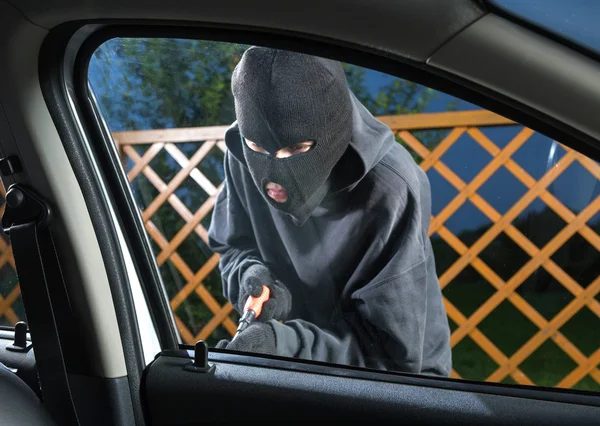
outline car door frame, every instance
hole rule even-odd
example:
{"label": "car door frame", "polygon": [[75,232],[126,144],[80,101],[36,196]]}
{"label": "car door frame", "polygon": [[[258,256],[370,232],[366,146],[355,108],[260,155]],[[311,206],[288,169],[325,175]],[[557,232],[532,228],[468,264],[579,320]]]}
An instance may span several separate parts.
{"label": "car door frame", "polygon": [[[129,281],[120,251],[128,250],[134,260],[136,271],[144,284],[144,291],[163,350],[157,360],[169,358],[177,365],[191,361],[194,353],[182,344],[175,332],[173,317],[141,219],[105,124],[89,96],[85,70],[91,55],[101,42],[115,36],[140,37],[144,36],[186,38],[259,44],[339,59],[413,81],[480,105],[546,134],[595,158],[600,158],[599,149],[589,149],[598,142],[583,133],[553,123],[529,107],[467,80],[413,61],[384,52],[307,35],[268,29],[248,28],[234,25],[194,24],[187,22],[99,22],[91,27],[86,23],[73,23],[53,30],[47,39],[41,53],[40,62],[42,90],[81,185],[85,198],[98,210],[92,215],[95,226],[106,231],[98,235],[109,273],[117,313],[123,324],[120,328],[127,354],[130,388],[136,406],[142,407],[145,397],[136,393],[147,384],[148,369],[142,359],[138,327],[129,327],[137,321],[131,292],[127,290]],[[331,377],[394,384],[408,392],[419,392],[424,399],[429,395],[439,395],[439,389],[458,392],[499,397],[508,408],[511,398],[556,403],[555,410],[547,411],[556,417],[562,408],[600,407],[600,396],[583,391],[537,388],[418,376],[400,373],[385,373],[321,363],[210,350],[210,361],[218,366],[245,366],[260,370],[264,376],[270,371],[304,373],[308,383],[319,377]],[[116,225],[128,230],[125,247],[114,235]],[[399,402],[398,408],[410,411],[414,400],[409,398]],[[109,203],[118,211],[118,225],[111,217]],[[81,135],[82,128],[87,135],[85,142]]]}

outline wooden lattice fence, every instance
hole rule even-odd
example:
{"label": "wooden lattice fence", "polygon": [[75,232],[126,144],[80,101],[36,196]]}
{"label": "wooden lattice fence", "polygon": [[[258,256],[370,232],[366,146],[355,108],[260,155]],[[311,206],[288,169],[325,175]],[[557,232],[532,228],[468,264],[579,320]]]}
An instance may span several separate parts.
{"label": "wooden lattice fence", "polygon": [[[554,385],[563,388],[571,388],[587,376],[600,385],[600,340],[593,343],[594,350],[584,352],[562,332],[561,328],[585,307],[600,319],[600,270],[591,283],[579,283],[553,260],[552,256],[576,234],[586,240],[596,251],[600,253],[600,236],[588,223],[600,210],[600,196],[593,199],[582,211],[574,212],[547,189],[571,164],[578,163],[596,179],[600,179],[600,166],[592,160],[561,144],[565,154],[537,180],[514,160],[513,155],[535,134],[532,130],[522,127],[513,139],[501,148],[480,130],[487,127],[516,126],[514,122],[487,111],[467,111],[379,117],[420,160],[420,166],[425,170],[434,169],[457,191],[457,195],[431,219],[430,235],[443,240],[457,254],[457,259],[439,275],[440,286],[445,290],[468,266],[478,272],[494,289],[494,293],[467,316],[445,296],[444,300],[449,319],[455,325],[451,337],[453,349],[468,336],[497,366],[493,372],[481,378],[491,382],[507,381],[531,385],[537,384],[521,369],[522,363],[547,341],[553,341],[576,365]],[[157,262],[160,267],[170,260],[186,283],[172,296],[171,305],[174,312],[194,293],[210,311],[212,316],[196,334],[177,314],[176,319],[183,340],[191,344],[200,339],[208,339],[220,325],[232,335],[236,328],[232,304],[222,301],[203,284],[208,276],[218,269],[218,255],[210,253],[205,263],[195,271],[177,252],[189,235],[196,234],[206,245],[207,241],[206,223],[202,223],[210,214],[222,184],[217,185],[202,173],[197,166],[215,149],[225,153],[224,127],[216,127],[120,132],[112,134],[124,161],[130,163],[126,176],[132,182],[141,175],[156,189],[158,195],[143,207],[141,214],[149,235],[158,247]],[[512,354],[507,355],[481,329],[481,323],[506,300],[538,328],[536,332]],[[542,268],[571,295],[572,300],[549,319],[530,304],[517,290],[528,279]],[[545,243],[538,246],[514,225],[516,220],[537,198],[565,222],[565,226]],[[466,182],[442,161],[442,157],[460,138],[469,137],[491,156],[491,160],[472,180]],[[503,215],[477,192],[502,167],[526,187],[524,194]],[[483,261],[481,254],[501,234],[505,235],[528,255],[528,260],[508,280]],[[467,245],[447,227],[447,222],[468,200],[492,223],[472,244]],[[154,223],[154,216],[166,203],[183,219],[184,223],[169,240]],[[207,198],[197,210],[191,211],[175,192],[189,178],[197,184],[197,190],[207,193]],[[180,170],[167,180],[153,169],[151,162],[164,151],[179,165]],[[10,307],[20,295],[17,286],[0,300],[0,314],[13,323],[19,318]],[[418,136],[423,131],[433,131],[437,129],[450,130],[431,150]],[[10,246],[0,239],[0,269],[6,265],[14,268]],[[177,145],[191,142],[198,143],[198,150],[187,156]],[[453,370],[452,377],[461,377],[458,371]],[[136,148],[143,145],[148,146],[144,152]]]}

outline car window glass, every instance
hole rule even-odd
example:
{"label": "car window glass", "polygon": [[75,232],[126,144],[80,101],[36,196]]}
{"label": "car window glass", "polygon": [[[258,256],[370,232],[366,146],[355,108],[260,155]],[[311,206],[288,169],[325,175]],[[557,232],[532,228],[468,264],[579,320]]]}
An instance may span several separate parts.
{"label": "car window glass", "polygon": [[572,0],[567,2],[558,0],[489,0],[496,6],[535,24],[566,39],[596,51],[600,51],[600,35],[594,25],[600,14],[600,4],[589,0]]}
{"label": "car window glass", "polygon": [[[600,391],[600,191],[598,163],[556,141],[470,103],[415,83],[357,66],[289,52],[229,43],[174,39],[115,38],[106,42],[94,53],[89,66],[89,81],[118,149],[152,245],[182,339],[189,345],[205,339],[214,347],[364,367],[494,382]],[[305,141],[315,141],[311,150],[282,159],[249,149],[245,138],[271,152]],[[263,284],[269,288],[268,300],[239,321],[249,298],[262,296]],[[240,322],[247,326],[233,339]]]}

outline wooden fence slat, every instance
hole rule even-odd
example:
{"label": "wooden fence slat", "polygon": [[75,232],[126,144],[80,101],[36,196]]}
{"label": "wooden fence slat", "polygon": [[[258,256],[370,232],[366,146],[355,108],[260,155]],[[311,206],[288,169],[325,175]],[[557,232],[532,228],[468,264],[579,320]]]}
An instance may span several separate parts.
{"label": "wooden fence slat", "polygon": [[124,146],[129,145],[150,144],[164,142],[178,143],[193,142],[200,142],[208,140],[219,140],[223,139],[228,126],[215,126],[213,127],[196,127],[169,129],[116,132],[112,133],[113,139],[118,140],[119,145]]}
{"label": "wooden fence slat", "polygon": [[[540,329],[547,327],[548,323],[542,315],[540,314],[517,293],[513,292],[508,298],[511,303],[536,326]],[[471,265],[497,289],[502,288],[505,284],[499,276],[480,259],[477,257],[472,261]],[[581,365],[588,360],[579,352],[572,349],[576,347],[560,333],[557,332],[551,337],[574,361]],[[457,253],[463,254],[468,248],[451,232],[443,226],[438,233]],[[467,320],[455,314],[452,318],[457,325],[461,325]],[[519,374],[519,378],[512,377],[519,383],[527,384],[528,378]],[[482,349],[487,352],[485,347],[486,343],[482,342],[476,341]],[[595,369],[592,376],[600,378],[600,371]],[[453,347],[461,341],[453,337]],[[476,328],[469,334],[473,339],[473,333],[478,330]],[[502,365],[496,357],[494,360],[500,365]],[[589,303],[597,302],[592,298]],[[580,291],[577,295],[584,291],[579,287]],[[503,360],[506,364],[509,360]]]}
{"label": "wooden fence slat", "polygon": [[[576,215],[570,210],[552,194],[545,189],[539,197],[543,201],[566,222],[571,221]],[[504,165],[509,171],[529,189],[536,183],[535,179],[519,165],[514,160],[509,159]],[[579,231],[582,236],[600,252],[600,236],[593,231],[590,227],[586,225]],[[482,133],[478,132],[478,140],[481,146],[488,151],[491,155],[495,156],[500,153],[500,149]],[[597,178],[600,178],[600,167],[592,160],[584,157],[578,161],[585,161],[589,168],[599,173]]]}
{"label": "wooden fence slat", "polygon": [[467,129],[464,127],[457,127],[450,132],[435,148],[435,149],[428,154],[421,163],[420,165],[423,170],[426,171],[437,162],[439,161],[442,156],[464,133]]}
{"label": "wooden fence slat", "polygon": [[[388,116],[379,116],[379,120],[393,129],[413,130],[464,127],[470,126],[509,125],[516,124],[510,120],[486,110],[479,111],[467,111]],[[149,144],[161,142],[181,143],[186,142],[198,142],[208,140],[219,140],[223,138],[228,126],[215,126],[213,127],[196,127],[160,130],[151,130],[120,132],[116,132],[112,134],[114,140],[121,146],[141,144]]]}
{"label": "wooden fence slat", "polygon": [[[176,309],[195,289],[200,283],[218,264],[219,258],[218,254],[215,254],[209,258],[209,259],[194,276],[188,282],[171,300],[171,305],[172,309]],[[213,310],[217,310],[214,304],[209,305],[209,309]]]}
{"label": "wooden fence slat", "polygon": [[0,271],[7,263],[16,273],[16,266],[14,260],[13,252],[12,250],[12,246],[8,244],[0,237],[0,251],[2,254],[0,257]]}
{"label": "wooden fence slat", "polygon": [[466,333],[477,324],[480,323],[491,310],[496,308],[501,302],[536,270],[543,262],[543,261],[551,256],[577,231],[577,227],[581,222],[589,220],[592,209],[588,209],[595,204],[600,204],[600,196],[577,216],[577,220],[572,222],[560,231],[540,252],[536,257],[532,257],[506,284],[502,289],[497,292],[475,311],[475,312],[469,319],[469,324],[462,331],[460,328],[454,332],[459,336]]}
{"label": "wooden fence slat", "polygon": [[[220,306],[213,297],[204,286],[198,286],[195,290],[196,292],[216,316],[220,310]],[[237,325],[227,316],[222,323],[225,329],[233,336],[237,329]]]}
{"label": "wooden fence slat", "polygon": [[[213,255],[209,261],[201,268],[197,274],[194,274],[186,263],[182,259],[175,251],[169,258],[182,275],[187,282],[178,294],[181,299],[175,302],[175,298],[171,299],[171,305],[173,312],[187,298],[198,284],[194,284],[205,278],[218,263],[218,255]],[[168,247],[169,243],[152,222],[153,221],[146,221],[146,228],[149,234],[163,250]],[[219,309],[218,304],[210,294],[210,299],[205,300],[201,297],[203,301],[211,311],[215,312]],[[237,328],[231,319],[227,318],[223,324],[227,330],[235,329]],[[181,296],[185,293],[185,297]]]}
{"label": "wooden fence slat", "polygon": [[[163,250],[157,257],[157,262],[159,265],[163,264],[166,260],[185,240],[212,209],[216,200],[216,194],[208,198],[190,220],[182,227],[169,243],[168,247]],[[203,242],[208,243],[208,237],[206,236]]]}
{"label": "wooden fence slat", "polygon": [[474,126],[472,127],[485,126],[494,126],[515,125],[516,123],[506,118],[489,111],[483,110],[477,110],[475,111],[462,111],[433,113],[411,114],[384,116],[376,117],[382,122],[392,129],[414,130],[435,129]]}
{"label": "wooden fence slat", "polygon": [[[476,327],[469,335],[482,350],[500,366],[504,365],[508,362],[508,358],[479,330]],[[448,316],[459,326],[466,322],[467,318],[453,305],[444,297],[444,304],[448,312]],[[522,371],[517,368],[511,375],[517,383],[530,385],[534,384]],[[451,346],[454,347],[459,342],[456,342]]]}
{"label": "wooden fence slat", "polygon": [[[550,193],[547,190],[540,195],[540,199],[546,203],[556,214],[567,223],[575,218],[575,214]],[[600,236],[587,225],[585,225],[578,231],[596,250],[600,251]]]}
{"label": "wooden fence slat", "polygon": [[[543,266],[565,287],[575,295],[579,294],[582,290],[580,286],[550,259],[547,259]],[[541,199],[567,222],[574,219],[575,215],[551,194],[545,190],[540,196]],[[539,251],[523,234],[511,225],[504,231],[531,256],[535,256]],[[535,180],[511,159],[506,164],[511,172],[529,188],[534,185]],[[498,155],[500,151],[487,137],[477,130],[473,131],[481,145],[493,155]],[[598,249],[600,249],[600,237],[586,225],[578,230],[587,240]],[[600,317],[600,303],[592,299],[589,308]],[[527,316],[532,316],[535,309],[521,310]],[[594,162],[594,166],[600,170],[600,168]]]}
{"label": "wooden fence slat", "polygon": [[14,288],[13,288],[6,298],[2,298],[0,295],[0,316],[3,315],[12,323],[15,323],[19,321],[19,318],[12,308],[12,306],[20,295],[20,288],[18,285]]}
{"label": "wooden fence slat", "polygon": [[[574,370],[568,375],[560,382],[555,386],[561,388],[568,388],[572,387],[580,381],[584,377],[594,369],[600,364],[600,347],[588,360],[585,364],[581,365]],[[593,377],[598,381],[597,375]]]}
{"label": "wooden fence slat", "polygon": [[[436,220],[433,229],[436,229],[461,207],[464,202],[474,194],[503,164],[507,162],[511,155],[519,149],[530,137],[533,133],[528,129],[524,129],[495,157],[481,170],[473,180],[461,189],[459,194],[436,216]],[[468,132],[477,142],[481,143],[480,132],[470,128]]]}
{"label": "wooden fence slat", "polygon": [[[580,366],[585,366],[591,361],[584,354],[561,333],[558,330],[552,337],[555,342]],[[590,376],[600,384],[600,370],[597,365],[587,372]],[[566,376],[563,380],[556,385],[556,387],[567,388],[573,387],[578,381],[572,382],[568,381]]]}
{"label": "wooden fence slat", "polygon": [[144,219],[151,217],[173,193],[187,178],[192,169],[197,166],[200,162],[214,146],[216,142],[211,142],[209,141],[202,144],[201,148],[193,155],[186,167],[182,168],[153,201],[149,205],[143,212]]}
{"label": "wooden fence slat", "polygon": [[[577,296],[583,292],[584,290],[574,279],[567,274],[557,265],[550,259],[545,266],[546,270],[569,291],[572,295]],[[600,302],[592,298],[588,303],[588,308],[600,318]]]}
{"label": "wooden fence slat", "polygon": [[397,134],[406,144],[422,158],[425,159],[430,155],[430,150],[423,145],[418,139],[409,132],[405,130],[400,130]]}
{"label": "wooden fence slat", "polygon": [[[196,168],[192,168],[190,171],[188,176],[198,183],[202,188],[209,196],[215,194],[217,190],[215,186]],[[164,147],[167,151],[184,170],[189,166],[190,162],[184,154],[173,144],[169,143]],[[216,145],[216,141],[206,141],[208,142],[215,143]]]}
{"label": "wooden fence slat", "polygon": [[[576,227],[583,221],[587,221],[591,216],[589,207],[594,204],[590,204],[587,209],[584,209],[578,216],[577,220],[572,222],[560,231],[540,252],[538,256],[532,258],[499,290],[478,308],[463,326],[458,328],[453,334],[454,338],[460,340],[488,315],[489,312],[497,307],[501,302],[536,270],[541,265],[544,260],[548,258],[567,240],[576,232]],[[600,203],[600,197],[593,203]],[[472,245],[469,252],[473,247]]]}
{"label": "wooden fence slat", "polygon": [[194,336],[189,329],[183,322],[175,313],[174,315],[176,324],[179,331],[184,341],[188,344],[193,345],[195,342]]}
{"label": "wooden fence slat", "polygon": [[[186,222],[193,220],[193,215],[185,205],[175,194],[171,194],[167,200],[171,206],[180,216]],[[167,186],[158,175],[156,172],[149,167],[145,167],[142,172],[150,182],[159,192],[164,191]],[[194,230],[199,237],[206,243],[208,239],[206,230],[199,224]],[[131,153],[130,157],[134,161],[139,161],[140,157],[135,151]],[[146,221],[150,220],[150,217],[142,210],[142,218]]]}
{"label": "wooden fence slat", "polygon": [[[184,260],[180,257],[178,253],[174,252],[169,258],[176,268],[187,282],[191,281],[193,279],[194,275],[193,271],[192,271]],[[160,248],[164,250],[170,244],[154,224],[152,221],[148,220],[146,223],[146,229],[151,238],[155,241]]]}
{"label": "wooden fence slat", "polygon": [[591,159],[580,154],[578,157],[578,161],[582,164],[584,168],[586,168],[588,172],[592,174],[596,179],[600,180],[600,165]]}
{"label": "wooden fence slat", "polygon": [[[212,333],[228,316],[233,310],[233,306],[228,301],[219,312],[215,314],[211,320],[204,326],[200,333],[196,336],[196,340],[205,340],[209,338]],[[236,329],[232,330],[227,329],[230,334],[235,334]]]}
{"label": "wooden fence slat", "polygon": [[571,164],[574,160],[574,156],[567,154],[560,159],[556,166],[547,172],[516,204],[503,216],[501,220],[495,223],[470,247],[468,251],[451,266],[442,276],[450,280],[455,278],[458,274],[469,262],[489,245],[527,206]]}
{"label": "wooden fence slat", "polygon": [[499,368],[488,378],[492,381],[500,381],[516,366],[520,364],[557,330],[565,324],[574,314],[578,312],[585,303],[587,298],[592,297],[600,291],[600,277],[580,295],[575,298],[552,319],[545,328],[539,331],[511,357],[510,362],[507,367]]}
{"label": "wooden fence slat", "polygon": [[[160,192],[164,190],[167,186],[153,169],[146,165],[142,170],[142,172],[145,176],[153,185]],[[142,158],[132,147],[123,147],[124,152],[136,163],[140,163]]]}
{"label": "wooden fence slat", "polygon": [[[136,160],[134,166],[127,174],[127,178],[131,183],[138,175],[156,156],[164,147],[164,143],[158,143],[151,146],[137,162]],[[132,153],[136,153],[134,149],[130,146],[123,146],[122,149],[124,153],[133,159]]]}

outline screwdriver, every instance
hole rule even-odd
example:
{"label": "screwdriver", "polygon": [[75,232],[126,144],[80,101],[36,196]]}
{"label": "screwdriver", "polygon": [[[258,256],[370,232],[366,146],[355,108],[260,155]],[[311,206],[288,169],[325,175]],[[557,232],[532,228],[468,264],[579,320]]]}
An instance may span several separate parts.
{"label": "screwdriver", "polygon": [[239,321],[239,324],[235,335],[232,340],[232,341],[243,331],[250,325],[252,321],[259,317],[262,311],[263,304],[269,299],[270,295],[270,291],[267,286],[263,285],[262,288],[262,292],[260,296],[256,297],[249,296],[244,307],[243,314]]}

